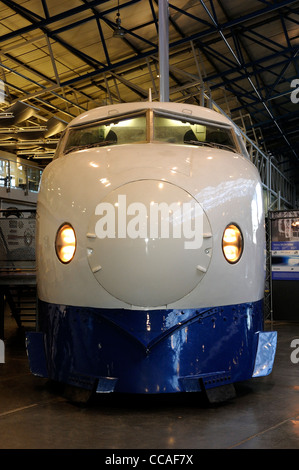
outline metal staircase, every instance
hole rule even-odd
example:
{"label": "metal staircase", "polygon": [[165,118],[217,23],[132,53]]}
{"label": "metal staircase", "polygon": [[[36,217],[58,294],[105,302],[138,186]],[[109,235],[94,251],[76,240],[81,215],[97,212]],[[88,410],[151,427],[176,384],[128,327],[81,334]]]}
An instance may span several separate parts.
{"label": "metal staircase", "polygon": [[8,286],[5,292],[5,299],[8,304],[10,308],[11,313],[16,322],[19,327],[34,328],[36,323],[36,311],[37,307],[36,296],[36,285],[28,285],[24,286],[22,285],[20,286]]}

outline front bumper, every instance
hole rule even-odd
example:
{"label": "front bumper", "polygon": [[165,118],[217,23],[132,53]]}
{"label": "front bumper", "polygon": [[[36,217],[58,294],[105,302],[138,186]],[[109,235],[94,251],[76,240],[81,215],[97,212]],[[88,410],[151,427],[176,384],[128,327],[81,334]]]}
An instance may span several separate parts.
{"label": "front bumper", "polygon": [[31,372],[36,375],[101,393],[113,392],[132,393],[164,393],[202,391],[270,374],[273,366],[277,341],[276,332],[262,332],[262,301],[250,303],[204,309],[178,311],[174,310],[132,311],[60,306],[41,302],[39,322],[42,332],[28,332],[26,342]]}

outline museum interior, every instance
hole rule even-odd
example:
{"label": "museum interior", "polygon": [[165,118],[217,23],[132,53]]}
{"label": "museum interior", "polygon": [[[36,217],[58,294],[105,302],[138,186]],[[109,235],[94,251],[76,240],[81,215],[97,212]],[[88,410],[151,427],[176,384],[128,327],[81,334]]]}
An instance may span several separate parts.
{"label": "museum interior", "polygon": [[[221,449],[299,449],[299,0],[291,0],[58,0],[0,0],[0,450],[62,450],[87,449],[100,450],[99,463],[126,465],[200,463],[199,451]],[[176,454],[184,454],[184,462],[173,460]]]}

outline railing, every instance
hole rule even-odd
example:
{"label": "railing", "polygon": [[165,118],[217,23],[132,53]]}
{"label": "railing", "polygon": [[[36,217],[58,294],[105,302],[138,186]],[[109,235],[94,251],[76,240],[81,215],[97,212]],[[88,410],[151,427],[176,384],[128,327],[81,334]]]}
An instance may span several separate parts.
{"label": "railing", "polygon": [[0,188],[2,187],[6,188],[6,192],[10,192],[11,188],[19,188],[25,191],[26,196],[29,191],[38,192],[39,188],[39,185],[42,173],[42,169],[40,167],[31,165],[24,162],[24,160],[19,159],[13,160],[0,157]]}
{"label": "railing", "polygon": [[295,207],[295,201],[296,195],[294,186],[277,167],[271,159],[272,158],[268,156],[263,152],[249,139],[247,139],[246,144],[247,150],[251,161],[257,168],[259,172],[264,190],[266,191],[267,197],[265,204],[266,211],[276,209],[280,210],[283,206],[290,207]]}
{"label": "railing", "polygon": [[[295,208],[296,204],[296,191],[294,186],[290,180],[281,172],[275,164],[271,156],[268,155],[266,151],[263,151],[257,143],[258,139],[258,135],[253,133],[253,141],[245,132],[246,127],[242,117],[233,120],[212,100],[210,100],[214,109],[229,119],[234,125],[238,126],[251,161],[257,168],[259,172],[264,190],[266,194],[265,207],[265,213],[267,214],[269,210],[282,209],[283,207],[290,208]],[[241,125],[236,123],[241,119]]]}

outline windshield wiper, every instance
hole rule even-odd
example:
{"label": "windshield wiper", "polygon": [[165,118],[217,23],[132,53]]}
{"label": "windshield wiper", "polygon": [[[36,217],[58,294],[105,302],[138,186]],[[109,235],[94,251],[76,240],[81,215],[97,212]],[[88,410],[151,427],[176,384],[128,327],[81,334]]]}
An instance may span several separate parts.
{"label": "windshield wiper", "polygon": [[218,147],[225,148],[236,153],[238,153],[236,149],[234,147],[224,144],[213,142],[206,142],[194,140],[187,140],[189,141],[184,141],[185,144],[200,145],[211,147],[213,148]]}
{"label": "windshield wiper", "polygon": [[189,141],[184,141],[185,144],[200,145],[212,147],[215,147],[211,144],[213,143],[201,141],[195,140],[187,140]]}
{"label": "windshield wiper", "polygon": [[110,140],[106,141],[103,141],[90,144],[85,144],[74,146],[71,147],[64,151],[64,154],[67,154],[73,151],[76,151],[89,148],[98,147],[108,145],[115,143],[114,141]]}
{"label": "windshield wiper", "polygon": [[213,143],[213,145],[223,148],[227,149],[228,150],[232,151],[236,153],[238,153],[237,149],[232,146],[226,144],[218,143]]}

